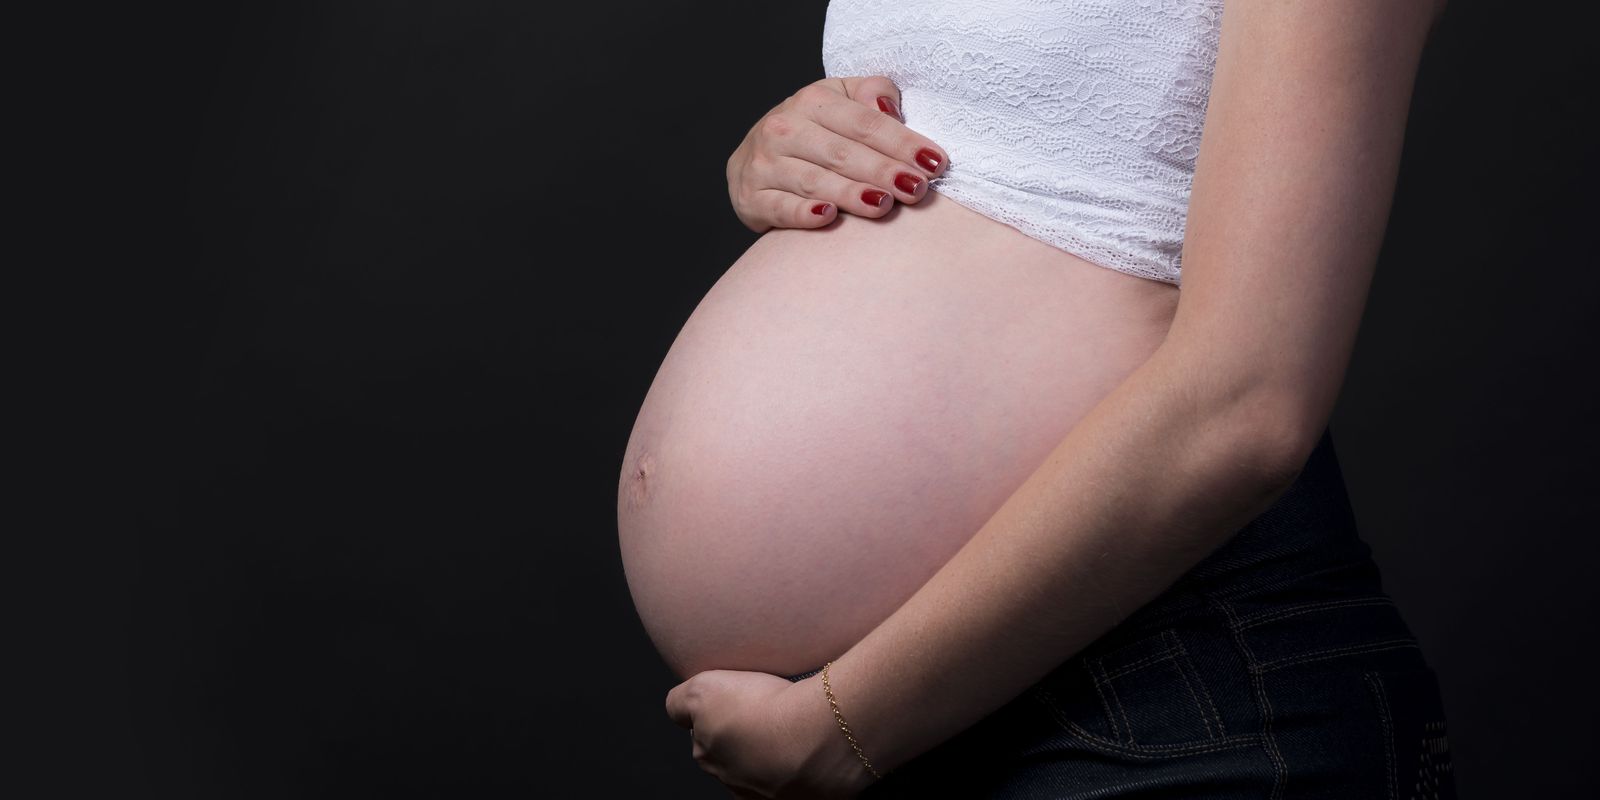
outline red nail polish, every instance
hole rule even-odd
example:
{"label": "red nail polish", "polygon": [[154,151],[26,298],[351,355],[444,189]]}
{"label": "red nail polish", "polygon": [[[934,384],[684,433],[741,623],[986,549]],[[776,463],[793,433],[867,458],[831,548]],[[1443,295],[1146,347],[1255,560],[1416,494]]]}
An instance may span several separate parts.
{"label": "red nail polish", "polygon": [[917,152],[915,157],[918,165],[931,173],[936,172],[940,165],[942,160],[937,152],[929,148],[923,148]]}
{"label": "red nail polish", "polygon": [[811,209],[811,213],[820,216],[826,216],[831,208],[831,203],[820,203],[815,205]]}
{"label": "red nail polish", "polygon": [[874,189],[869,189],[862,192],[861,198],[867,205],[876,207],[882,205],[890,195],[886,192]]}
{"label": "red nail polish", "polygon": [[877,104],[881,111],[894,117],[903,123],[903,117],[894,101],[889,96],[879,96],[877,99]]}
{"label": "red nail polish", "polygon": [[895,180],[895,186],[903,192],[914,195],[920,187],[922,183],[922,179],[912,174],[903,172],[898,174]]}

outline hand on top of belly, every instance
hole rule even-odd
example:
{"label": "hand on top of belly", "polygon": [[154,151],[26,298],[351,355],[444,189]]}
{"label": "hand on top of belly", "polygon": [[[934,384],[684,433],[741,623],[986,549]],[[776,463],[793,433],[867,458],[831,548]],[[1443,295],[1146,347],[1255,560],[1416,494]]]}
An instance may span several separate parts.
{"label": "hand on top of belly", "polygon": [[773,227],[814,228],[831,223],[840,211],[876,219],[889,211],[895,200],[914,204],[926,194],[929,179],[943,173],[949,157],[934,143],[904,126],[898,110],[900,92],[893,82],[882,76],[826,78],[801,88],[755,123],[726,164],[730,198],[739,220],[759,234]]}

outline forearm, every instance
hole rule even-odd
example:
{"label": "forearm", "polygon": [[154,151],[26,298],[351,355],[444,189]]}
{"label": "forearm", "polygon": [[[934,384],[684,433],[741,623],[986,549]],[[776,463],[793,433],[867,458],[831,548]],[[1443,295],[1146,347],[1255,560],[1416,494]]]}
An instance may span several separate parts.
{"label": "forearm", "polygon": [[1000,707],[1152,599],[1273,501],[1297,473],[1305,434],[1283,410],[1290,407],[1263,384],[1216,377],[1227,372],[1203,347],[1168,342],[1084,417],[975,536],[895,613],[833,663],[830,683],[853,731],[880,770],[891,769],[952,736]]}
{"label": "forearm", "polygon": [[833,692],[854,733],[880,769],[892,769],[995,711],[1158,594],[1280,495],[1309,453],[1335,402],[1357,331],[1392,195],[1413,77],[1437,3],[1358,0],[1299,3],[1229,0],[1185,224],[1182,298],[1166,343],[1070,431],[1041,465],[956,555],[891,616],[837,660],[831,670]]}

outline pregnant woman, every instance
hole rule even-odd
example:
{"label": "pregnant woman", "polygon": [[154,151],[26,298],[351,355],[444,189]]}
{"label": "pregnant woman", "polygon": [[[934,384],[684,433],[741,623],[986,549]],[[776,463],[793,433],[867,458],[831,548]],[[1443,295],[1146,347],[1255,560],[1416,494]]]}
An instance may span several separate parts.
{"label": "pregnant woman", "polygon": [[800,90],[757,122],[729,162],[730,191],[738,217],[762,235],[719,279],[682,328],[648,390],[624,455],[617,501],[622,564],[643,625],[681,682],[666,695],[666,713],[690,732],[692,756],[737,797],[1382,798],[1454,796],[1438,683],[1355,530],[1327,427],[1356,335],[1389,211],[1416,66],[1441,3],[1431,0],[838,0],[829,4],[822,47],[827,78]]}

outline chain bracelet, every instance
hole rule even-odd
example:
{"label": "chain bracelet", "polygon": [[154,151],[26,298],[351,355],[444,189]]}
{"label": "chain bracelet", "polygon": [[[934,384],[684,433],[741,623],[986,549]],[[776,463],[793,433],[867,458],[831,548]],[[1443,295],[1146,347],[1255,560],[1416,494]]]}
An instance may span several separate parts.
{"label": "chain bracelet", "polygon": [[868,772],[876,778],[882,779],[882,775],[873,767],[850,730],[841,713],[830,687],[828,675],[828,670],[833,662],[829,661],[824,666],[821,672],[823,688],[835,718],[848,742]]}

